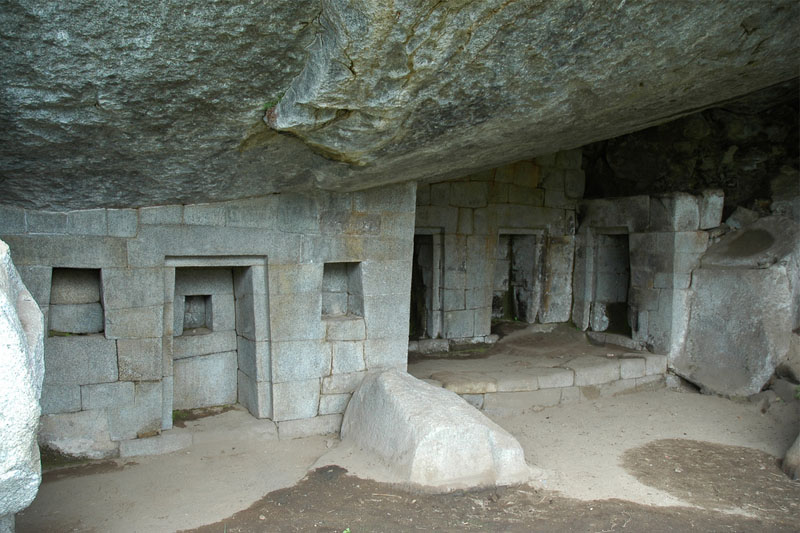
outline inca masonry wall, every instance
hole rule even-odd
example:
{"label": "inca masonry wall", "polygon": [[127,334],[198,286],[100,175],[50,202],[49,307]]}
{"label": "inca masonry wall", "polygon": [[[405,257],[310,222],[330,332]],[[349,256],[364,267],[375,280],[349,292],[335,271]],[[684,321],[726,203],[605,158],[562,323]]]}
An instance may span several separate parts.
{"label": "inca masonry wall", "polygon": [[581,149],[565,151],[511,164],[453,181],[419,185],[417,195],[416,233],[438,235],[443,247],[440,285],[441,337],[456,342],[482,342],[490,339],[494,288],[509,286],[508,262],[498,258],[498,243],[508,236],[533,235],[536,244],[529,258],[532,277],[526,289],[529,308],[525,314],[524,321],[546,323],[569,321],[572,301],[572,274],[577,204],[583,195],[585,180],[581,165]]}
{"label": "inca masonry wall", "polygon": [[[47,329],[40,443],[70,454],[99,458],[117,455],[120,441],[155,435],[170,427],[177,393],[181,408],[220,400],[240,402],[256,417],[273,419],[284,434],[294,435],[338,431],[349,397],[369,369],[407,368],[408,315],[415,204],[414,183],[354,193],[279,194],[256,199],[197,205],[173,205],[133,209],[102,209],[50,213],[0,206],[0,237],[8,243],[20,274],[45,314]],[[323,312],[323,294],[344,303]]]}

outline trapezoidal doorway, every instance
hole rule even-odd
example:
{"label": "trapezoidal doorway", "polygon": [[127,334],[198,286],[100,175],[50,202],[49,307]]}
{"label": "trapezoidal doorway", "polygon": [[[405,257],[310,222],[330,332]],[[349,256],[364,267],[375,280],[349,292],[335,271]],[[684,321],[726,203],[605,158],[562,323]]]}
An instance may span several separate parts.
{"label": "trapezoidal doorway", "polygon": [[507,233],[501,231],[498,236],[498,242],[495,255],[492,306],[492,319],[513,320],[531,323],[536,321],[541,301],[541,262],[543,242],[543,235],[536,233]]}
{"label": "trapezoidal doorway", "polygon": [[630,282],[630,265],[629,238],[627,233],[597,233],[595,237],[595,276],[591,315],[591,330],[596,331],[602,331],[631,337],[632,331],[628,314],[628,301]]}
{"label": "trapezoidal doorway", "polygon": [[440,229],[427,230],[423,228],[417,228],[414,238],[410,303],[409,339],[414,340],[438,338],[441,334],[442,328],[442,292],[441,288],[442,270],[442,237]]}

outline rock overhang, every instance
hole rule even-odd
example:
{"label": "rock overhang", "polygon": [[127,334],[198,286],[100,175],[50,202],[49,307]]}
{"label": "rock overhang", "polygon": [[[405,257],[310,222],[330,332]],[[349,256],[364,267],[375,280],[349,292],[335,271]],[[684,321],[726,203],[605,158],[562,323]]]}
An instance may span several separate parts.
{"label": "rock overhang", "polygon": [[[630,132],[796,77],[800,7],[793,1],[668,3],[655,1],[621,2],[395,2],[392,8],[368,2],[285,1],[259,5],[239,0],[222,7],[199,2],[149,2],[134,9],[103,1],[89,7],[73,1],[51,4],[15,2],[2,12],[4,87],[1,103],[0,202],[35,208],[61,209],[213,201],[312,188],[355,190],[401,181],[458,177],[469,172]],[[270,107],[270,128],[261,120]]]}

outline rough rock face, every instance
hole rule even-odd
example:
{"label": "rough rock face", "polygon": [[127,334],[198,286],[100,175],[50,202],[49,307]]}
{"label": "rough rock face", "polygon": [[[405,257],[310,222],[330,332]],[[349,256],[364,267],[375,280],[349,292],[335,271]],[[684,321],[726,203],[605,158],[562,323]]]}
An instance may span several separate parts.
{"label": "rough rock face", "polygon": [[[241,0],[216,5],[200,1],[141,2],[129,6],[106,0],[90,3],[67,0],[63,2],[6,2],[0,15],[3,89],[0,105],[0,176],[3,203],[57,209],[231,199],[302,187],[359,189],[394,181],[449,178],[618,135],[666,121],[681,114],[796,77],[798,6],[793,0],[738,2],[589,1],[493,0],[484,2],[403,0],[394,2],[285,0],[263,3]],[[262,123],[263,110],[281,99],[268,115],[271,126],[289,135],[277,135]]]}
{"label": "rough rock face", "polygon": [[392,370],[368,375],[354,394],[345,413],[341,430],[342,439],[353,441],[359,446],[375,453],[391,467],[401,479],[413,484],[442,489],[526,482],[531,474],[521,447],[514,437],[495,424],[453,392],[427,384],[407,374]]}
{"label": "rough rock face", "polygon": [[11,260],[8,246],[0,240],[0,414],[0,503],[0,530],[5,531],[10,526],[13,532],[13,514],[28,506],[36,495],[41,479],[41,471],[36,436],[40,411],[39,401],[44,372],[43,343],[44,322],[42,314],[31,295],[23,284]]}
{"label": "rough rock face", "polygon": [[800,227],[788,218],[774,216],[761,219],[743,229],[731,233],[709,248],[692,275],[692,293],[689,299],[685,346],[672,362],[675,372],[712,393],[734,396],[747,396],[759,392],[789,352],[793,327],[798,318],[800,296],[798,262],[800,254]]}
{"label": "rough rock face", "polygon": [[747,206],[762,211],[769,207],[768,198],[773,197],[772,211],[779,209],[790,218],[798,197],[798,157],[800,153],[800,141],[798,137],[798,81],[794,80],[749,95],[741,99],[641,131],[585,146],[583,150],[588,197],[626,196],[644,194],[661,194],[679,190],[697,194],[707,188],[721,188],[724,192],[727,215],[737,206]]}

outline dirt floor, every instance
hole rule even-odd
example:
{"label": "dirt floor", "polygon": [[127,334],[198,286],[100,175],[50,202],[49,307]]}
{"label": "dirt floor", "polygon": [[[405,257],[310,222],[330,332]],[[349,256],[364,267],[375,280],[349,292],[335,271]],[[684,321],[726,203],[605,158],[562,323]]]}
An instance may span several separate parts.
{"label": "dirt floor", "polygon": [[99,462],[49,470],[32,507],[17,516],[17,532],[121,532],[200,531],[205,532],[342,531],[561,531],[800,531],[800,482],[792,482],[780,472],[779,458],[800,430],[800,401],[764,394],[755,401],[736,401],[685,390],[639,392],[492,418],[520,441],[533,474],[528,485],[435,495],[397,485],[391,472],[379,460],[331,436],[281,441],[271,421],[254,419],[240,407],[195,421],[188,417],[176,431],[193,433],[193,447],[166,455]]}

